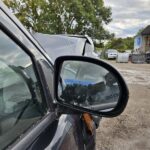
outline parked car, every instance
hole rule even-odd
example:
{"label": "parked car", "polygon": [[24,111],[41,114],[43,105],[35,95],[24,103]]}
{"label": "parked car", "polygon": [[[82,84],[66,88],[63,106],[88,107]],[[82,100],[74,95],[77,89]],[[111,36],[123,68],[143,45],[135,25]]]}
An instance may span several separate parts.
{"label": "parked car", "polygon": [[106,52],[106,57],[109,59],[116,59],[118,52],[117,50],[113,49],[108,49]]}
{"label": "parked car", "polygon": [[136,52],[136,51],[132,53],[131,58],[131,62],[134,63],[142,64],[145,63],[146,57],[145,53]]}
{"label": "parked car", "polygon": [[145,55],[146,62],[149,63],[150,63],[150,51],[147,51]]}
{"label": "parked car", "polygon": [[92,40],[89,36],[85,35],[81,36],[83,35],[54,35],[39,33],[33,33],[33,35],[38,42],[40,43],[47,53],[52,59],[54,62],[57,57],[67,55],[71,55],[86,56],[95,58],[99,59],[98,54],[97,55],[94,51],[94,45]]}
{"label": "parked car", "polygon": [[[87,57],[77,56],[64,56],[58,57],[54,63],[51,59],[38,43],[28,32],[18,20],[15,16],[14,17],[0,0],[0,149],[7,149],[20,150],[33,149],[37,150],[48,149],[60,150],[79,149],[81,150],[86,149],[90,150],[95,149],[95,124],[90,114],[102,117],[114,117],[120,115],[125,108],[128,100],[128,89],[124,80],[117,70],[107,63],[100,60]],[[65,68],[72,66],[73,71],[76,75],[81,70],[85,70],[80,78],[65,76]],[[72,86],[65,81],[70,79],[73,82]],[[117,94],[111,91],[117,86]],[[75,85],[73,80],[78,80]],[[90,70],[90,74],[88,73],[88,69]]]}

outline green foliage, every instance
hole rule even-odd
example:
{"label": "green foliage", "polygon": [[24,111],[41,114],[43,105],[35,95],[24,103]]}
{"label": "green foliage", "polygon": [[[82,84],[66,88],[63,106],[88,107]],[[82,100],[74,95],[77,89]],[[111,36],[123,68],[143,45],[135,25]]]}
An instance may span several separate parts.
{"label": "green foliage", "polygon": [[125,51],[123,50],[131,49],[132,50],[134,46],[134,38],[132,37],[129,37],[125,38],[114,38],[109,41],[106,46],[107,49],[115,49],[121,52]]}
{"label": "green foliage", "polygon": [[100,44],[94,43],[94,46],[98,49],[104,48],[104,43],[98,43]]}
{"label": "green foliage", "polygon": [[111,17],[111,9],[107,7],[104,6],[103,0],[48,0],[4,0],[5,4],[10,8],[19,19],[28,29],[31,28],[35,31],[38,32],[54,34],[60,34],[64,33],[73,34],[87,34],[93,38],[101,40],[109,38],[113,36],[107,31],[103,28],[103,24],[107,24],[112,20]]}
{"label": "green foliage", "polygon": [[141,33],[144,29],[145,28],[141,28],[141,30],[140,28],[136,35],[141,35]]}
{"label": "green foliage", "polygon": [[103,48],[95,47],[95,51],[98,52],[104,51],[103,50]]}

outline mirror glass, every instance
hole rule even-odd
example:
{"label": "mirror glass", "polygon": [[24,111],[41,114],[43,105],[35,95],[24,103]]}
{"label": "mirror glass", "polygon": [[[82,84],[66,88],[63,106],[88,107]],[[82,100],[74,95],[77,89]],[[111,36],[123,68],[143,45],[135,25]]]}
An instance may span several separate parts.
{"label": "mirror glass", "polygon": [[61,72],[60,70],[60,75],[61,81],[59,85],[58,92],[59,100],[60,100],[68,104],[74,105],[90,109],[91,110],[101,111],[105,111],[106,112],[111,110],[114,109],[118,102],[121,93],[117,79],[110,71],[105,69],[105,68],[95,64],[83,61],[70,61],[66,60],[62,65]]}

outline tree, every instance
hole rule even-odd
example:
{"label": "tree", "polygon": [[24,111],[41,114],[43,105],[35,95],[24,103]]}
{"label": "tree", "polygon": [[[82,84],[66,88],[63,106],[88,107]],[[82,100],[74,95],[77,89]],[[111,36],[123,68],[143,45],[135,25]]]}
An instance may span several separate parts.
{"label": "tree", "polygon": [[131,49],[132,50],[134,46],[134,37],[128,37],[126,38],[114,38],[109,41],[106,46],[107,49],[117,49],[119,51],[123,52],[124,50]]}
{"label": "tree", "polygon": [[31,28],[36,32],[48,33],[53,34],[60,34],[64,33],[73,34],[87,34],[93,38],[101,40],[110,38],[112,36],[109,32],[104,29],[103,25],[106,24],[106,25],[112,20],[111,17],[111,9],[107,7],[104,6],[104,4],[103,0],[71,0],[73,1],[67,0],[4,0],[5,4],[10,8],[19,19],[28,29]]}
{"label": "tree", "polygon": [[126,50],[127,49],[133,50],[134,46],[134,37],[128,37],[124,39],[124,42],[126,46]]}
{"label": "tree", "polygon": [[141,33],[144,29],[145,28],[140,28],[142,29],[139,29],[136,35],[140,35]]}

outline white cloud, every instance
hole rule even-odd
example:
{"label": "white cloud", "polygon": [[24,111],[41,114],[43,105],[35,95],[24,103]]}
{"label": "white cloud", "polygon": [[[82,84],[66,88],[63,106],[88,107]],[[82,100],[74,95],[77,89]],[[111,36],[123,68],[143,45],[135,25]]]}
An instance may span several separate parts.
{"label": "white cloud", "polygon": [[138,30],[150,24],[150,0],[104,0],[105,4],[105,6],[108,6],[112,8],[112,15],[113,21],[108,25],[106,27],[109,31],[115,33],[117,37],[119,37],[134,36],[138,31]]}

